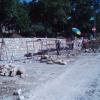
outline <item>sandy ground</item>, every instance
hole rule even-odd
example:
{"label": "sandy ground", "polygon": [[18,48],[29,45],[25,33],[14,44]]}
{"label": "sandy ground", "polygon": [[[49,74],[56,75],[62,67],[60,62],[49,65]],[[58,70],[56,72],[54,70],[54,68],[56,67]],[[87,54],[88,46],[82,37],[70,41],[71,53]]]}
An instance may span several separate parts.
{"label": "sandy ground", "polygon": [[[25,68],[27,71],[28,76],[25,78],[23,78],[23,79],[18,76],[14,77],[10,77],[0,76],[0,100],[16,100],[16,96],[13,95],[14,92],[19,89],[22,89],[22,94],[25,98],[25,100],[99,100],[100,98],[100,55],[99,53],[93,54],[83,54],[82,52],[82,54],[74,58],[74,61],[69,63],[66,65],[56,65],[58,64],[49,65],[44,63],[40,63],[32,60],[26,60],[24,63],[23,61],[13,62],[14,65],[25,67]],[[7,63],[2,61],[0,63],[1,64]]]}
{"label": "sandy ground", "polygon": [[[11,63],[9,64],[12,64],[16,66],[20,66],[25,68],[27,72],[28,76],[24,78],[20,78],[19,76],[14,77],[10,77],[0,76],[0,100],[17,100],[15,99],[14,98],[13,93],[17,90],[21,88],[23,93],[23,94],[28,92],[28,94],[31,90],[36,91],[38,87],[42,86],[43,85],[47,82],[51,82],[52,81],[61,74],[65,72],[65,69],[67,69],[67,66],[60,65],[54,64],[53,66],[51,63],[51,65],[43,63],[40,63],[36,61],[32,60],[26,60],[24,61],[19,61]],[[8,63],[8,64],[10,63],[6,62],[1,61],[0,64],[4,64]],[[26,99],[28,99],[28,96],[26,96]]]}

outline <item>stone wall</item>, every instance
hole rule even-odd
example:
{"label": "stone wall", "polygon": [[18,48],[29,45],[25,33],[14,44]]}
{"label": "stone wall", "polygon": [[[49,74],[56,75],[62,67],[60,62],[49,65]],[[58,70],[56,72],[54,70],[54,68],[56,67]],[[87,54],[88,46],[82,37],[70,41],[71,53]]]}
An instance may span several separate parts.
{"label": "stone wall", "polygon": [[[12,59],[23,59],[24,55],[24,54],[29,53],[36,53],[41,50],[45,50],[50,48],[54,48],[56,47],[55,40],[57,39],[53,38],[40,38],[42,39],[38,38],[4,38],[5,44],[5,46],[4,44],[2,50],[0,50],[1,56],[3,60]],[[64,39],[59,39],[61,43],[61,47],[66,47],[66,40]],[[0,44],[1,47],[1,42]],[[1,38],[0,40],[1,41]]]}

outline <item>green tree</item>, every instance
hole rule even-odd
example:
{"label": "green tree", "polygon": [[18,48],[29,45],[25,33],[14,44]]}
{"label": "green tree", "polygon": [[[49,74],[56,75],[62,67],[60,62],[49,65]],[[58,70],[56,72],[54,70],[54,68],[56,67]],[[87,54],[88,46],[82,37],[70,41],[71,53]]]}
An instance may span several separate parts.
{"label": "green tree", "polygon": [[17,6],[16,12],[17,10],[16,19],[16,23],[20,29],[20,31],[25,32],[27,32],[31,30],[30,28],[30,24],[31,22],[29,17],[29,13],[26,5],[25,5],[21,3],[20,2]]}
{"label": "green tree", "polygon": [[17,13],[16,9],[18,9],[16,7],[18,3],[18,1],[16,0],[9,0],[11,1],[7,0],[1,0],[0,3],[0,22],[2,23],[6,20],[12,18],[14,15],[15,17]]}
{"label": "green tree", "polygon": [[30,27],[30,19],[28,13],[29,15],[27,8],[27,6],[23,3],[20,2],[20,0],[9,0],[11,1],[7,0],[1,0],[0,3],[0,26],[6,26],[8,28],[9,27],[15,29],[16,31],[19,30],[23,32],[31,30],[30,29],[29,25]]}
{"label": "green tree", "polygon": [[100,13],[97,13],[96,20],[97,31],[99,34],[100,37]]}
{"label": "green tree", "polygon": [[54,15],[58,16],[60,19],[64,21],[65,18],[66,20],[66,16],[70,14],[71,11],[70,0],[43,0],[45,4],[45,8],[48,9],[48,8],[52,8],[52,13],[54,13]]}
{"label": "green tree", "polygon": [[[51,23],[53,26],[52,26],[53,36],[57,36],[57,34],[58,32],[62,32],[63,31],[64,25],[65,23],[67,23],[67,20],[66,20],[68,15],[68,17],[71,11],[70,0],[43,0],[44,4],[45,4],[45,13],[44,14],[45,14],[45,18],[44,19],[47,19],[47,21],[49,21],[49,24],[50,22],[53,22]],[[52,17],[49,17],[49,16],[52,16]],[[47,18],[49,18],[48,20]],[[47,27],[47,25],[45,25]],[[47,18],[46,18],[47,15]],[[50,19],[51,19],[51,20]],[[50,20],[50,21],[49,20]]]}
{"label": "green tree", "polygon": [[92,30],[93,25],[93,21],[90,21],[90,18],[94,16],[94,8],[91,2],[89,1],[91,0],[76,0],[76,4],[77,4],[75,9],[76,10],[72,11],[73,23],[74,27],[78,27],[82,32],[84,36],[85,34],[83,33],[87,33],[88,38],[91,32],[92,34],[91,28]]}

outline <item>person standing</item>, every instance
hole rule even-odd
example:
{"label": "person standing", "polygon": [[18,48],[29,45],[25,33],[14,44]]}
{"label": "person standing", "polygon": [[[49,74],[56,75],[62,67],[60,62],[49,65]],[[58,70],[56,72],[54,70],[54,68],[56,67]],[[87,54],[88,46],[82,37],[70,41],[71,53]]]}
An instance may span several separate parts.
{"label": "person standing", "polygon": [[93,26],[92,31],[93,39],[95,39],[96,35],[96,28],[97,27]]}
{"label": "person standing", "polygon": [[56,47],[57,55],[60,55],[60,43],[61,45],[60,40],[56,40],[55,43],[56,43]]}

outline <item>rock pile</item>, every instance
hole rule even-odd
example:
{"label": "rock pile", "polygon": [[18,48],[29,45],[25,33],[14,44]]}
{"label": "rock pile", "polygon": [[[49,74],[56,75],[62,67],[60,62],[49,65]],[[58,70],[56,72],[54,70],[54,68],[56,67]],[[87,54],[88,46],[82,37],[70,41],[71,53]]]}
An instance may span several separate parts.
{"label": "rock pile", "polygon": [[61,59],[55,59],[50,56],[46,55],[44,55],[39,59],[40,63],[41,63],[54,64],[65,65],[69,62],[67,60]]}
{"label": "rock pile", "polygon": [[26,72],[25,68],[21,67],[17,67],[13,65],[9,65],[7,64],[5,65],[0,65],[0,75],[5,76],[9,76],[13,77],[17,75],[18,75],[22,78],[24,78],[26,76]]}
{"label": "rock pile", "polygon": [[14,92],[13,96],[14,95],[18,98],[15,100],[24,100],[25,99],[23,95],[22,96],[22,91],[23,90],[19,89],[15,92]]}

